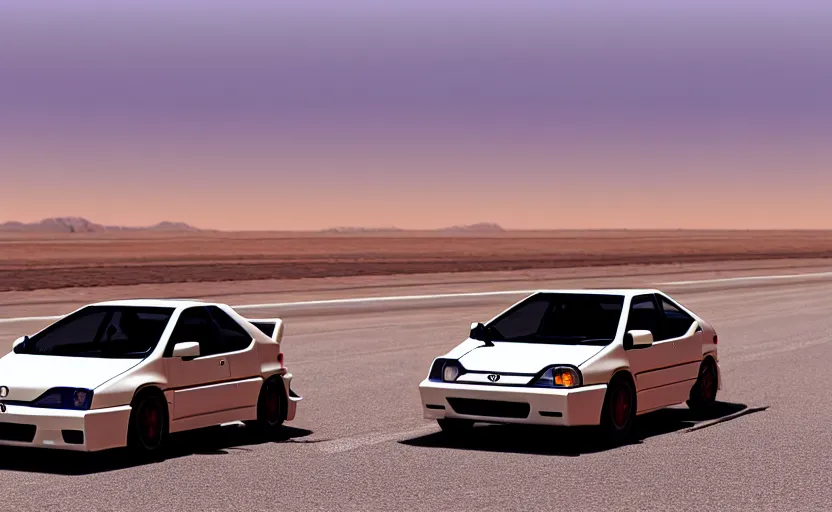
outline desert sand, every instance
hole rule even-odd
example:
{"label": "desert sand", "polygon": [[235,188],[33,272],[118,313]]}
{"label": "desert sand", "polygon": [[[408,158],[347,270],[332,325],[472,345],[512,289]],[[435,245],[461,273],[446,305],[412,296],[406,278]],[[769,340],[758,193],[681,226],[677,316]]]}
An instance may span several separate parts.
{"label": "desert sand", "polygon": [[661,263],[698,263],[726,261],[832,257],[832,232],[818,231],[554,231],[546,232],[509,232],[485,235],[453,235],[430,232],[403,232],[391,234],[233,233],[210,232],[188,233],[86,233],[64,234],[6,233],[0,234],[0,291],[47,289],[143,284],[206,282],[460,272],[499,271]]}

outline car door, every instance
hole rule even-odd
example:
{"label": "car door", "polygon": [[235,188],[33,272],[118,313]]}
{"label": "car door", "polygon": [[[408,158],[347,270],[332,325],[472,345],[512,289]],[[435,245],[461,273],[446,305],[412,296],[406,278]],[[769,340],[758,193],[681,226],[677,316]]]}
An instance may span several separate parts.
{"label": "car door", "polygon": [[216,306],[207,306],[207,310],[213,321],[219,333],[218,340],[219,345],[229,364],[231,377],[235,384],[234,397],[233,395],[234,408],[255,407],[262,383],[259,358],[256,344],[251,334],[226,312]]}
{"label": "car door", "polygon": [[[232,398],[228,388],[231,377],[230,365],[226,354],[220,352],[218,342],[218,334],[214,323],[205,307],[191,307],[182,312],[172,333],[165,350],[164,362],[170,389],[173,393],[173,403],[171,409],[171,420],[174,422],[192,418],[204,417],[227,408]],[[183,342],[197,342],[200,346],[200,356],[193,358],[180,358],[172,356],[174,344]]]}
{"label": "car door", "polygon": [[694,329],[695,319],[669,298],[661,294],[656,294],[656,298],[659,309],[663,316],[663,337],[672,343],[677,354],[679,365],[674,371],[674,382],[688,383],[686,387],[682,385],[676,388],[677,394],[675,403],[680,403],[688,399],[690,389],[697,377],[702,358],[703,331],[697,324]]}
{"label": "car door", "polygon": [[677,381],[680,365],[684,362],[672,339],[667,338],[664,325],[664,317],[653,294],[645,294],[633,297],[628,311],[627,332],[634,330],[649,330],[653,335],[654,340],[651,346],[638,348],[625,345],[632,372],[636,381],[638,409],[640,413],[679,403],[677,397],[679,393]]}

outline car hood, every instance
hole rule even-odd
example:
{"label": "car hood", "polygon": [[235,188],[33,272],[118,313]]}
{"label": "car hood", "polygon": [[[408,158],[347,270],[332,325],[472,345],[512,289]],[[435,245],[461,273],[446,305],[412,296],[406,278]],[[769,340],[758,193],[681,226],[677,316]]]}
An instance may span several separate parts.
{"label": "car hood", "polygon": [[559,364],[578,366],[602,350],[604,346],[590,345],[559,345],[535,343],[495,342],[493,346],[481,346],[470,351],[459,359],[466,370],[505,373],[535,374],[550,365]]}
{"label": "car hood", "polygon": [[0,359],[0,386],[8,387],[9,393],[5,400],[32,401],[49,389],[56,387],[68,387],[93,389],[116,376],[139,364],[141,359],[118,359],[67,357],[45,355],[32,355],[11,353]]}

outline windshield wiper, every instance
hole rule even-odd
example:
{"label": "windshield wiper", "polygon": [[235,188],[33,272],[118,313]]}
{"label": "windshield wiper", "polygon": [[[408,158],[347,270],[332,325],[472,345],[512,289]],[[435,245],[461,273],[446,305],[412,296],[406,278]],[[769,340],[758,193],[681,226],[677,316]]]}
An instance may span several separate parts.
{"label": "windshield wiper", "polygon": [[518,343],[554,344],[557,345],[576,345],[590,343],[610,343],[613,339],[605,338],[592,338],[577,336],[535,336],[537,337],[520,338],[516,338],[505,340],[503,341]]}
{"label": "windshield wiper", "polygon": [[588,338],[586,339],[579,340],[576,342],[580,344],[589,343],[594,343],[601,342],[608,343],[612,341],[612,339],[606,338]]}

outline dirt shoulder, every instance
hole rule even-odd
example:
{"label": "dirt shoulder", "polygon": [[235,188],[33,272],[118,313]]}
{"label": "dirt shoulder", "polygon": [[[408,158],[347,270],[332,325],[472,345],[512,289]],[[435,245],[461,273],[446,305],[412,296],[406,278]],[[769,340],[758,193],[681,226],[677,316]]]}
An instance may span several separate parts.
{"label": "dirt shoulder", "polygon": [[653,264],[700,263],[832,258],[832,231],[555,231],[551,232],[513,232],[487,236],[450,236],[427,233],[386,236],[313,235],[282,233],[217,233],[116,236],[108,234],[63,235],[5,235],[0,238],[0,291],[13,291],[174,283],[277,280],[338,277],[487,272]]}

